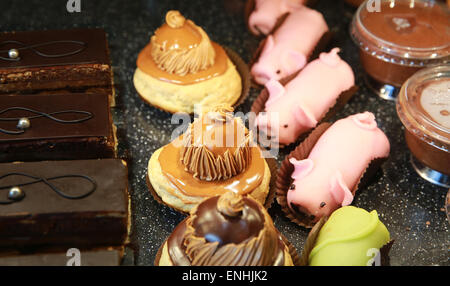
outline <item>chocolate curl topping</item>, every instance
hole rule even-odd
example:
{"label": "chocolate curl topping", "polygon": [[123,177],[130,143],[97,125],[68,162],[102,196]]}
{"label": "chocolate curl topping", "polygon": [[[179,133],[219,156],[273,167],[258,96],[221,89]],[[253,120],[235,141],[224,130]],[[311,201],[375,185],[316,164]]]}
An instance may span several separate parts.
{"label": "chocolate curl topping", "polygon": [[230,192],[226,193],[220,197],[217,204],[217,208],[220,213],[226,216],[231,217],[236,217],[240,215],[241,214],[244,207],[244,202],[242,196],[236,193],[230,191]]}

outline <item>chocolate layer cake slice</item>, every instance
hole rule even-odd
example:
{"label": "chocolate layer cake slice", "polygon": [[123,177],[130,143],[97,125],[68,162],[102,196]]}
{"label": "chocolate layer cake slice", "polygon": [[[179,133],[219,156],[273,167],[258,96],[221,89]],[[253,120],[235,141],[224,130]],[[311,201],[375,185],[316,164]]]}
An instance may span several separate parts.
{"label": "chocolate layer cake slice", "polygon": [[129,217],[128,171],[126,163],[118,159],[104,159],[100,160],[51,161],[20,163],[6,163],[0,164],[0,251],[14,248],[34,246],[52,246],[63,245],[72,248],[79,248],[87,246],[122,245],[127,242],[129,230]]}
{"label": "chocolate layer cake slice", "polygon": [[108,46],[105,32],[101,29],[75,29],[71,30],[30,31],[22,32],[10,32],[0,33],[0,93],[38,93],[44,91],[57,90],[67,92],[76,92],[94,90],[101,90],[111,95],[111,103],[113,104],[112,72]]}
{"label": "chocolate layer cake slice", "polygon": [[19,161],[57,160],[64,159],[91,159],[116,157],[116,149],[115,128],[113,124],[106,94],[54,94],[50,95],[41,94],[37,95],[0,95],[0,162]]}

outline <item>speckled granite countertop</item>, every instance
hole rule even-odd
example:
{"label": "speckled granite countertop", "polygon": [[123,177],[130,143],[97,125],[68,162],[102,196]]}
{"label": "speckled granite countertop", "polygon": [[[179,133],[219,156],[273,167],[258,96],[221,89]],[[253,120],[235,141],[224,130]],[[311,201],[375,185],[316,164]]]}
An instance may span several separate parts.
{"label": "speckled granite countertop", "polygon": [[[168,1],[136,0],[132,1],[104,0],[91,1],[81,0],[81,13],[70,14],[66,10],[66,1],[14,0],[1,0],[0,5],[0,26],[2,31],[52,29],[62,29],[76,27],[103,27],[108,35],[118,94],[118,105],[114,112],[120,142],[119,146],[121,156],[129,161],[133,216],[132,241],[135,251],[134,263],[138,265],[152,265],[157,250],[176,225],[182,220],[183,216],[156,202],[147,190],[145,179],[147,162],[153,151],[169,142],[171,132],[178,126],[170,124],[170,115],[144,104],[135,92],[132,81],[136,58],[139,51],[149,40],[151,33],[162,23],[166,10],[179,9],[185,16],[204,28],[213,40],[234,50],[245,60],[249,59],[259,41],[246,31],[243,15],[226,10],[223,3],[228,0]],[[449,265],[449,227],[444,210],[446,189],[432,185],[418,177],[409,162],[409,153],[404,142],[402,126],[396,115],[394,103],[385,101],[371,94],[364,84],[357,51],[349,36],[348,27],[354,10],[340,1],[320,0],[315,8],[323,13],[329,26],[337,32],[333,45],[342,48],[341,56],[350,63],[356,73],[359,91],[347,105],[333,120],[355,113],[367,110],[374,113],[380,126],[387,134],[391,143],[391,156],[372,183],[357,193],[353,204],[370,211],[376,209],[395,240],[390,256],[392,265]],[[276,226],[300,252],[309,231],[293,224],[284,217],[278,205],[274,204],[270,211]],[[259,90],[253,89],[250,96],[238,110],[247,113]],[[126,259],[125,264],[133,263],[133,259]],[[281,151],[279,161],[287,154]]]}

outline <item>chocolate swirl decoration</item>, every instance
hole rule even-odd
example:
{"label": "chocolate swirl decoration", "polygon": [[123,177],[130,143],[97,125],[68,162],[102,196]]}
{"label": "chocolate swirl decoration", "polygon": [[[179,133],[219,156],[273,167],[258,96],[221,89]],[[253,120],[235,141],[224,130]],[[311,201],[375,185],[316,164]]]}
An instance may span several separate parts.
{"label": "chocolate swirl decoration", "polygon": [[[0,122],[19,121],[24,119],[29,120],[44,117],[59,123],[64,124],[75,124],[84,122],[93,118],[93,114],[87,111],[71,110],[60,111],[49,113],[42,112],[35,110],[27,108],[21,107],[11,107],[0,111],[0,115],[12,111],[24,111],[36,114],[35,116],[27,117],[16,117],[0,118]],[[69,120],[64,120],[56,117],[53,115],[59,115],[62,114],[81,114],[86,116],[79,119]],[[13,131],[0,128],[0,132],[10,135],[17,135],[25,133],[25,132],[28,127],[22,129],[18,124],[17,128],[20,130]]]}
{"label": "chocolate swirl decoration", "polygon": [[[58,58],[65,57],[77,54],[83,51],[87,46],[86,42],[71,40],[67,40],[51,41],[32,45],[28,45],[22,42],[18,41],[8,40],[10,41],[6,41],[0,42],[0,46],[10,45],[14,45],[18,46],[7,50],[0,50],[0,55],[0,60],[8,61],[12,61],[16,62],[21,60],[20,51],[28,49],[32,51],[37,55],[46,58]],[[47,46],[54,45],[56,44],[71,44],[79,47],[71,51],[65,52],[66,53],[51,54],[40,51],[36,48],[46,47]],[[17,53],[15,56],[11,56],[10,51],[13,51]],[[2,53],[7,53],[9,56],[1,56]]]}
{"label": "chocolate swirl decoration", "polygon": [[244,202],[241,196],[233,192],[229,192],[227,193],[226,193],[220,197],[217,203],[217,210],[222,214],[229,217],[236,217],[240,215],[244,207]]}
{"label": "chocolate swirl decoration", "polygon": [[[66,199],[75,200],[86,198],[90,195],[97,189],[97,185],[96,181],[88,176],[83,175],[71,174],[58,176],[47,178],[39,177],[24,173],[17,172],[13,172],[5,175],[0,176],[0,181],[8,177],[15,176],[19,176],[28,178],[33,179],[28,182],[12,185],[4,186],[0,186],[0,190],[16,188],[22,187],[39,183],[44,183],[52,190],[60,196]],[[56,180],[65,178],[63,179],[72,178],[78,178],[87,182],[92,186],[87,192],[79,195],[70,195],[65,193],[50,182]],[[19,197],[15,199],[9,198],[8,197],[8,201],[0,201],[0,205],[5,205],[15,203],[23,199],[25,195],[25,192]]]}

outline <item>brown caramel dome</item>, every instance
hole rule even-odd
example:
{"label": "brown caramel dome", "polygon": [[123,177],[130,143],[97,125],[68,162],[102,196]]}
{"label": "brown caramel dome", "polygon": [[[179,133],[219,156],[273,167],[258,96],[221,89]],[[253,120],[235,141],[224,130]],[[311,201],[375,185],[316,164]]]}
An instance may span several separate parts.
{"label": "brown caramel dome", "polygon": [[192,74],[209,68],[213,66],[215,62],[216,53],[211,41],[203,29],[197,26],[191,21],[186,19],[177,11],[171,10],[166,15],[166,23],[161,26],[151,38],[150,42],[151,48],[151,56],[158,68],[169,73],[182,76],[188,74]]}

